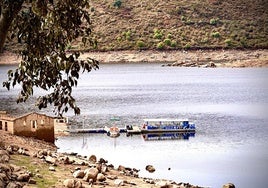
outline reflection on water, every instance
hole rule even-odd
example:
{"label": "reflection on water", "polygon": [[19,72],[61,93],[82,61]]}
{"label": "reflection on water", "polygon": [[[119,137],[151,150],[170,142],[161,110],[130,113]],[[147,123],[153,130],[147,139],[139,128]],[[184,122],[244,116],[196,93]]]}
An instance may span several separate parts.
{"label": "reflection on water", "polygon": [[195,135],[195,133],[157,133],[159,134],[156,133],[152,134],[142,134],[143,139],[146,141],[152,141],[169,140],[189,140],[189,137],[194,137]]}

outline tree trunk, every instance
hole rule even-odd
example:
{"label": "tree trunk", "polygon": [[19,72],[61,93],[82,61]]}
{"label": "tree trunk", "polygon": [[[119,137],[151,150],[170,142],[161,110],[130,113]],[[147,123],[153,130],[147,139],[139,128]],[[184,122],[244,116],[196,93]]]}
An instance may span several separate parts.
{"label": "tree trunk", "polygon": [[0,19],[0,54],[3,50],[4,45],[8,34],[8,31],[11,25],[13,20],[18,13],[21,9],[22,8],[23,0],[19,0],[15,2],[11,1],[10,0],[8,5],[4,4],[0,6],[0,14],[1,12]]}

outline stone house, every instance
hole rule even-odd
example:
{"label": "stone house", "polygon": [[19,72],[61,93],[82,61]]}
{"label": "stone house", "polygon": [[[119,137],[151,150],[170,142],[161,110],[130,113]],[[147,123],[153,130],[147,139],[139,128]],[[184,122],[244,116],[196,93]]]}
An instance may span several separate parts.
{"label": "stone house", "polygon": [[55,138],[54,133],[54,117],[51,117],[44,114],[40,114],[35,112],[33,112],[16,117],[13,117],[9,115],[5,112],[4,111],[0,111],[0,131],[6,131],[12,134],[20,136],[32,137],[49,142],[55,143],[54,142]]}

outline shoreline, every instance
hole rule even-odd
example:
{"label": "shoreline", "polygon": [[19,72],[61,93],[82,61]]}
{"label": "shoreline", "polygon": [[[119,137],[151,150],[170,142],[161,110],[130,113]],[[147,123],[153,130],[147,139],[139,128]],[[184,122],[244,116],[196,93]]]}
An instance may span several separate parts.
{"label": "shoreline", "polygon": [[[202,188],[201,186],[193,185],[189,183],[177,183],[172,180],[145,178],[147,177],[139,177],[138,170],[132,167],[127,167],[120,165],[114,168],[113,164],[108,164],[108,161],[102,158],[98,158],[94,155],[86,156],[81,156],[74,153],[58,153],[56,145],[43,141],[32,138],[16,136],[0,130],[0,135],[3,139],[0,143],[0,169],[4,164],[4,173],[6,169],[13,179],[7,177],[4,179],[0,179],[0,187],[11,186],[21,187],[25,186],[30,187],[34,187],[45,184],[49,184],[55,187],[67,187],[72,188],[77,187],[82,187],[86,188],[93,187],[97,188],[128,187],[161,188],[163,187]],[[88,172],[89,177],[85,176]]]}
{"label": "shoreline", "polygon": [[[163,51],[146,50],[144,51],[119,51],[97,52],[82,52],[80,58],[83,59],[90,57],[97,60],[102,64],[121,63],[158,63],[167,66],[194,67],[230,67],[234,68],[251,67],[268,67],[268,49],[260,49],[256,50],[191,50],[187,51],[183,50]],[[11,52],[7,51],[0,55],[0,65],[15,65],[19,63],[20,59],[17,55]]]}

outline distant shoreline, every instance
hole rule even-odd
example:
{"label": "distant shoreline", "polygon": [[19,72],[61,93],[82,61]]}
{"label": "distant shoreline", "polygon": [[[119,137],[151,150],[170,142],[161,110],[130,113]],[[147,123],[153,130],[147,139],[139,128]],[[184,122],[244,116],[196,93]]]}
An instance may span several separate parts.
{"label": "distant shoreline", "polygon": [[[100,62],[100,64],[119,63],[159,63],[164,65],[173,66],[200,67],[268,67],[268,49],[260,49],[256,50],[192,50],[186,51],[182,50],[164,51],[144,50],[146,51],[119,51],[97,52],[85,52],[81,54],[81,58],[84,59],[88,57],[94,58]],[[17,55],[11,52],[7,51],[0,55],[0,65],[15,65],[19,63],[20,59]]]}

